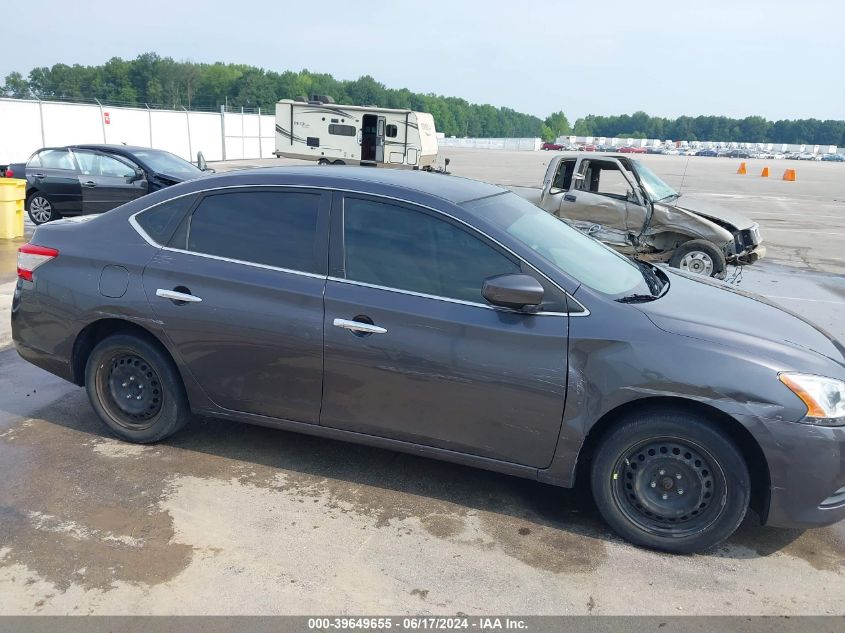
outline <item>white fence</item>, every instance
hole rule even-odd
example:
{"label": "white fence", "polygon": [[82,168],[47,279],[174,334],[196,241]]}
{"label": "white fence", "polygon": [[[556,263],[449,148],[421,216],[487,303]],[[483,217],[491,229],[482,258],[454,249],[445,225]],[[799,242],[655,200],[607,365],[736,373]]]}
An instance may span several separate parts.
{"label": "white fence", "polygon": [[450,137],[448,138],[438,138],[437,142],[439,147],[454,147],[484,149],[508,150],[521,151],[535,151],[540,150],[542,143],[541,138],[460,138]]}
{"label": "white fence", "polygon": [[225,112],[216,113],[120,107],[2,98],[0,102],[0,164],[24,161],[40,147],[88,143],[122,143],[167,150],[187,160],[194,160],[198,151],[202,151],[208,161],[239,159],[270,158],[275,148],[275,116],[257,113]]}

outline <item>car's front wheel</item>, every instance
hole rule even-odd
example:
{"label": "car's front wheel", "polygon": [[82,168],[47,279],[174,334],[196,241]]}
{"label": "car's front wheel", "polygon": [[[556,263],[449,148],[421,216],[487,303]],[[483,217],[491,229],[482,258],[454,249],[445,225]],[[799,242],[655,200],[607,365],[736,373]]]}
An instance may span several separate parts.
{"label": "car's front wheel", "polygon": [[713,277],[719,279],[724,279],[727,268],[726,256],[716,245],[709,241],[701,239],[684,242],[675,250],[669,262],[670,266],[690,273]]}
{"label": "car's front wheel", "polygon": [[29,216],[33,223],[40,225],[53,220],[58,219],[59,215],[56,211],[51,201],[43,194],[39,192],[35,192],[28,197],[26,203],[26,208]]}
{"label": "car's front wheel", "polygon": [[692,553],[712,547],[729,537],[741,523],[748,508],[750,496],[750,480],[747,466],[740,452],[727,435],[699,415],[678,410],[657,410],[627,417],[602,440],[594,456],[591,477],[593,495],[601,515],[619,535],[635,544],[654,549],[677,553]]}
{"label": "car's front wheel", "polygon": [[124,440],[137,443],[156,442],[173,434],[187,424],[190,418],[190,409],[180,376],[171,358],[157,345],[141,336],[118,334],[104,339],[92,351],[87,362],[85,380],[90,402],[101,419],[113,434]]}

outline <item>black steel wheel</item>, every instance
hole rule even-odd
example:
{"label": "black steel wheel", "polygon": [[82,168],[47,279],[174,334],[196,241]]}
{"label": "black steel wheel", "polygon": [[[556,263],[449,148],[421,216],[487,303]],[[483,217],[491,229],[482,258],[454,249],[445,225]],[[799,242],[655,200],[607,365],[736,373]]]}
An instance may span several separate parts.
{"label": "black steel wheel", "polygon": [[127,441],[145,443],[158,441],[180,430],[190,420],[190,409],[180,375],[173,361],[161,345],[150,336],[127,334],[116,334],[104,339],[94,347],[87,361],[85,382],[90,402],[101,419],[114,434]]}
{"label": "black steel wheel", "polygon": [[611,527],[624,538],[636,544],[655,549],[678,553],[701,551],[720,543],[734,532],[746,514],[750,497],[750,477],[742,454],[727,434],[709,419],[696,412],[668,409],[657,409],[628,415],[603,436],[594,454],[591,476],[593,496],[600,512]]}
{"label": "black steel wheel", "polygon": [[718,520],[723,508],[714,497],[714,491],[725,491],[726,480],[719,464],[707,450],[685,439],[674,437],[664,437],[640,442],[622,453],[614,466],[613,494],[615,502],[629,520],[643,530],[652,534],[678,536],[699,532]]}
{"label": "black steel wheel", "polygon": [[96,387],[100,402],[109,413],[111,418],[119,425],[132,430],[144,430],[155,424],[156,418],[161,411],[164,397],[160,379],[150,363],[132,351],[115,349],[102,362],[101,370],[96,375],[97,382]]}

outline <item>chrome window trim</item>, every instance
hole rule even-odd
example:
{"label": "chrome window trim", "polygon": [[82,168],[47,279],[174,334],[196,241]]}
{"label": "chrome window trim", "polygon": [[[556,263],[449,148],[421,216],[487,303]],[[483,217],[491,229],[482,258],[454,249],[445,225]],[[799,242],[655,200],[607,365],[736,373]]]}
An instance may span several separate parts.
{"label": "chrome window trim", "polygon": [[[426,298],[438,299],[442,301],[507,312],[523,313],[505,308],[405,290],[380,286],[352,280],[288,269],[164,246],[156,242],[147,234],[136,220],[136,216],[158,206],[189,195],[201,195],[216,191],[257,187],[266,188],[286,188],[309,189],[333,192],[349,193],[391,200],[429,210],[446,217],[465,226],[473,232],[481,233],[477,228],[463,220],[441,210],[422,204],[388,195],[346,188],[292,184],[245,184],[243,185],[229,185],[188,192],[151,205],[132,214],[129,218],[129,223],[149,245],[164,250],[192,255],[260,268],[315,278],[330,280]],[[482,235],[537,273],[558,289],[571,301],[581,308],[581,312],[538,312],[533,314],[539,316],[556,316],[585,317],[590,316],[591,311],[570,293],[514,251],[486,233]]]}
{"label": "chrome window trim", "polygon": [[572,314],[565,312],[558,312],[542,311],[534,313],[529,313],[493,305],[452,298],[389,287],[337,277],[329,276],[328,281],[336,282],[361,287],[428,299],[432,299],[444,302],[515,314],[537,316],[586,316],[586,314]]}
{"label": "chrome window trim", "polygon": [[168,247],[160,247],[160,249],[165,251],[186,254],[231,263],[244,265],[252,267],[303,276],[313,278],[325,280],[328,276],[319,274],[301,271],[241,260],[193,251]]}

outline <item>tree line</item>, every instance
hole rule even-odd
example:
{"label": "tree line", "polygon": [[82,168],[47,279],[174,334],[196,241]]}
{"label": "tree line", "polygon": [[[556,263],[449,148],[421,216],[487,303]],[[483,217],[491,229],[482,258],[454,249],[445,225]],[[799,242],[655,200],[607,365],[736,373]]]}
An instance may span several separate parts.
{"label": "tree line", "polygon": [[331,96],[339,103],[409,109],[432,113],[439,131],[449,136],[490,137],[539,137],[549,141],[563,135],[684,140],[743,141],[845,145],[845,121],[811,119],[770,121],[758,116],[735,119],[719,116],[680,117],[673,119],[651,116],[643,112],[614,116],[587,115],[571,124],[561,110],[543,119],[505,107],[470,103],[462,98],[412,92],[404,88],[389,88],[368,75],[352,80],[338,80],[328,74],[304,70],[278,72],[241,64],[179,62],[153,53],[144,53],[132,61],[116,57],[101,65],[90,66],[58,64],[32,69],[26,77],[17,72],[9,73],[0,89],[0,94],[9,97],[89,101],[96,99],[111,105],[144,105],[158,107],[218,110],[221,106],[273,112],[276,100],[316,94]]}

